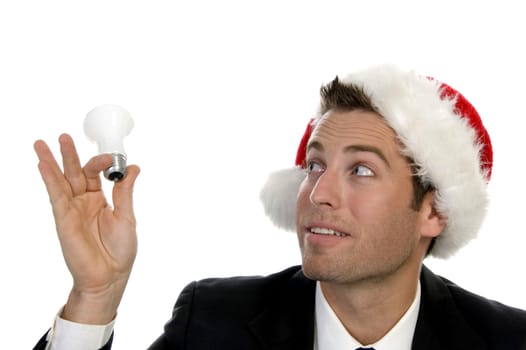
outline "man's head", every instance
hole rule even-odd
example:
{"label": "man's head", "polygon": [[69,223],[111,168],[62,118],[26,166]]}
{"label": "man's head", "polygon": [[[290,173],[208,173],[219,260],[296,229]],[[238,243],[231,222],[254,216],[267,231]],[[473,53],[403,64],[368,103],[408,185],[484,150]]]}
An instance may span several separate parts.
{"label": "man's head", "polygon": [[412,172],[411,183],[412,209],[417,210],[428,193],[433,196],[432,207],[447,224],[438,238],[431,254],[438,257],[447,257],[453,254],[476,235],[484,217],[487,204],[486,185],[490,175],[492,162],[491,143],[476,111],[463,96],[448,86],[435,80],[410,72],[402,71],[392,66],[379,66],[343,77],[323,87],[321,93],[320,113],[310,122],[298,149],[295,168],[277,172],[271,175],[261,194],[266,211],[277,226],[291,230],[296,229],[296,198],[301,184],[307,181],[306,162],[307,146],[318,128],[329,114],[356,114],[361,111],[374,114],[392,130],[399,154],[407,163]]}

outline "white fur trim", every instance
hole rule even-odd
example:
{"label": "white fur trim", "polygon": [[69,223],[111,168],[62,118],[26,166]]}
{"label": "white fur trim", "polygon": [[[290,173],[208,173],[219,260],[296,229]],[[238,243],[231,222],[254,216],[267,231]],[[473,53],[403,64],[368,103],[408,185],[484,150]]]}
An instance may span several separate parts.
{"label": "white fur trim", "polygon": [[435,202],[437,211],[447,219],[447,226],[438,238],[431,254],[436,257],[446,258],[454,254],[476,236],[485,216],[488,203],[486,176],[481,171],[479,153],[481,147],[478,143],[476,133],[470,126],[467,119],[459,117],[455,112],[455,99],[440,99],[440,83],[412,72],[404,72],[392,66],[382,66],[349,75],[341,79],[342,83],[351,83],[362,86],[382,115],[395,131],[405,148],[403,152],[414,160],[421,169],[423,180],[432,183],[437,190]]}
{"label": "white fur trim", "polygon": [[[485,216],[488,202],[486,175],[481,171],[479,153],[481,147],[478,143],[475,131],[470,126],[467,119],[459,117],[455,112],[455,99],[440,99],[440,83],[412,72],[405,72],[393,66],[386,65],[372,68],[340,78],[342,82],[362,86],[380,113],[395,131],[405,148],[402,152],[413,159],[420,168],[423,180],[432,183],[437,191],[435,202],[437,211],[448,221],[446,227],[439,237],[431,253],[435,257],[446,258],[454,254],[462,247],[476,237]],[[296,173],[289,170],[274,173],[265,185],[260,198],[264,204],[266,213],[277,226],[289,230],[295,231],[295,201],[302,178]]]}
{"label": "white fur trim", "polygon": [[306,175],[305,171],[299,167],[294,168],[279,170],[270,174],[260,193],[260,199],[263,204],[265,212],[277,227],[290,231],[296,231],[296,200],[299,188]]}

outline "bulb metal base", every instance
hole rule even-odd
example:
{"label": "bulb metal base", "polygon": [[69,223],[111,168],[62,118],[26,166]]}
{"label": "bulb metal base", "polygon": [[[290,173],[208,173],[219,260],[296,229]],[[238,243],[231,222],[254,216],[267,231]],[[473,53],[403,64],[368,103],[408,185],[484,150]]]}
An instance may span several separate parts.
{"label": "bulb metal base", "polygon": [[125,154],[119,153],[111,153],[113,161],[112,165],[106,169],[105,169],[103,173],[105,178],[111,181],[115,181],[116,182],[121,180],[125,177],[126,173],[126,166],[127,168],[126,162],[127,158]]}

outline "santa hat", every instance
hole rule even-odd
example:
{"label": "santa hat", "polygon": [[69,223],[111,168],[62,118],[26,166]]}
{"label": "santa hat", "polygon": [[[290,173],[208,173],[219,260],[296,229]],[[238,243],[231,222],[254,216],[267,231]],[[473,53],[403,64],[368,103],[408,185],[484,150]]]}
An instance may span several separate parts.
{"label": "santa hat", "polygon": [[[424,183],[430,183],[436,190],[434,207],[447,221],[446,227],[438,237],[430,255],[435,257],[446,258],[454,254],[476,236],[485,216],[488,204],[487,184],[491,176],[492,162],[492,148],[490,138],[477,112],[464,96],[449,86],[434,79],[420,75],[413,71],[408,72],[390,65],[374,67],[339,78],[341,83],[361,87],[369,97],[372,103],[397,135],[403,146],[402,153],[411,158],[419,168],[419,175]],[[296,199],[300,185],[307,174],[302,167],[305,163],[306,146],[312,131],[321,114],[310,121],[298,148],[294,167],[271,173],[261,192],[260,198],[266,213],[275,225],[286,230],[296,231]]]}

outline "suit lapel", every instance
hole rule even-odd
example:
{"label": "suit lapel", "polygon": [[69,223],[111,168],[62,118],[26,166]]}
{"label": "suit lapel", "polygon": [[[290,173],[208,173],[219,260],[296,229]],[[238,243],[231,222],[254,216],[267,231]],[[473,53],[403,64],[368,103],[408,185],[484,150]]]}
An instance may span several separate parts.
{"label": "suit lapel", "polygon": [[[277,283],[273,291],[273,295],[268,297],[269,304],[260,314],[249,323],[249,327],[263,350],[313,349],[314,325],[315,282],[307,279],[299,269],[290,279],[282,283]],[[412,346],[412,350],[439,350],[472,349],[482,350],[487,349],[485,342],[478,336],[465,320],[456,305],[445,282],[423,266],[420,280],[422,290],[420,308]]]}
{"label": "suit lapel", "polygon": [[420,279],[422,291],[422,295],[419,313],[412,348],[414,350],[436,350],[473,349],[482,350],[487,348],[483,341],[472,329],[461,314],[454,301],[444,281],[423,266]]}
{"label": "suit lapel", "polygon": [[307,279],[300,269],[286,282],[275,286],[273,290],[274,295],[268,297],[270,301],[268,307],[255,318],[249,325],[250,329],[261,345],[261,349],[275,350],[288,349],[313,349],[314,321],[315,282]]}

